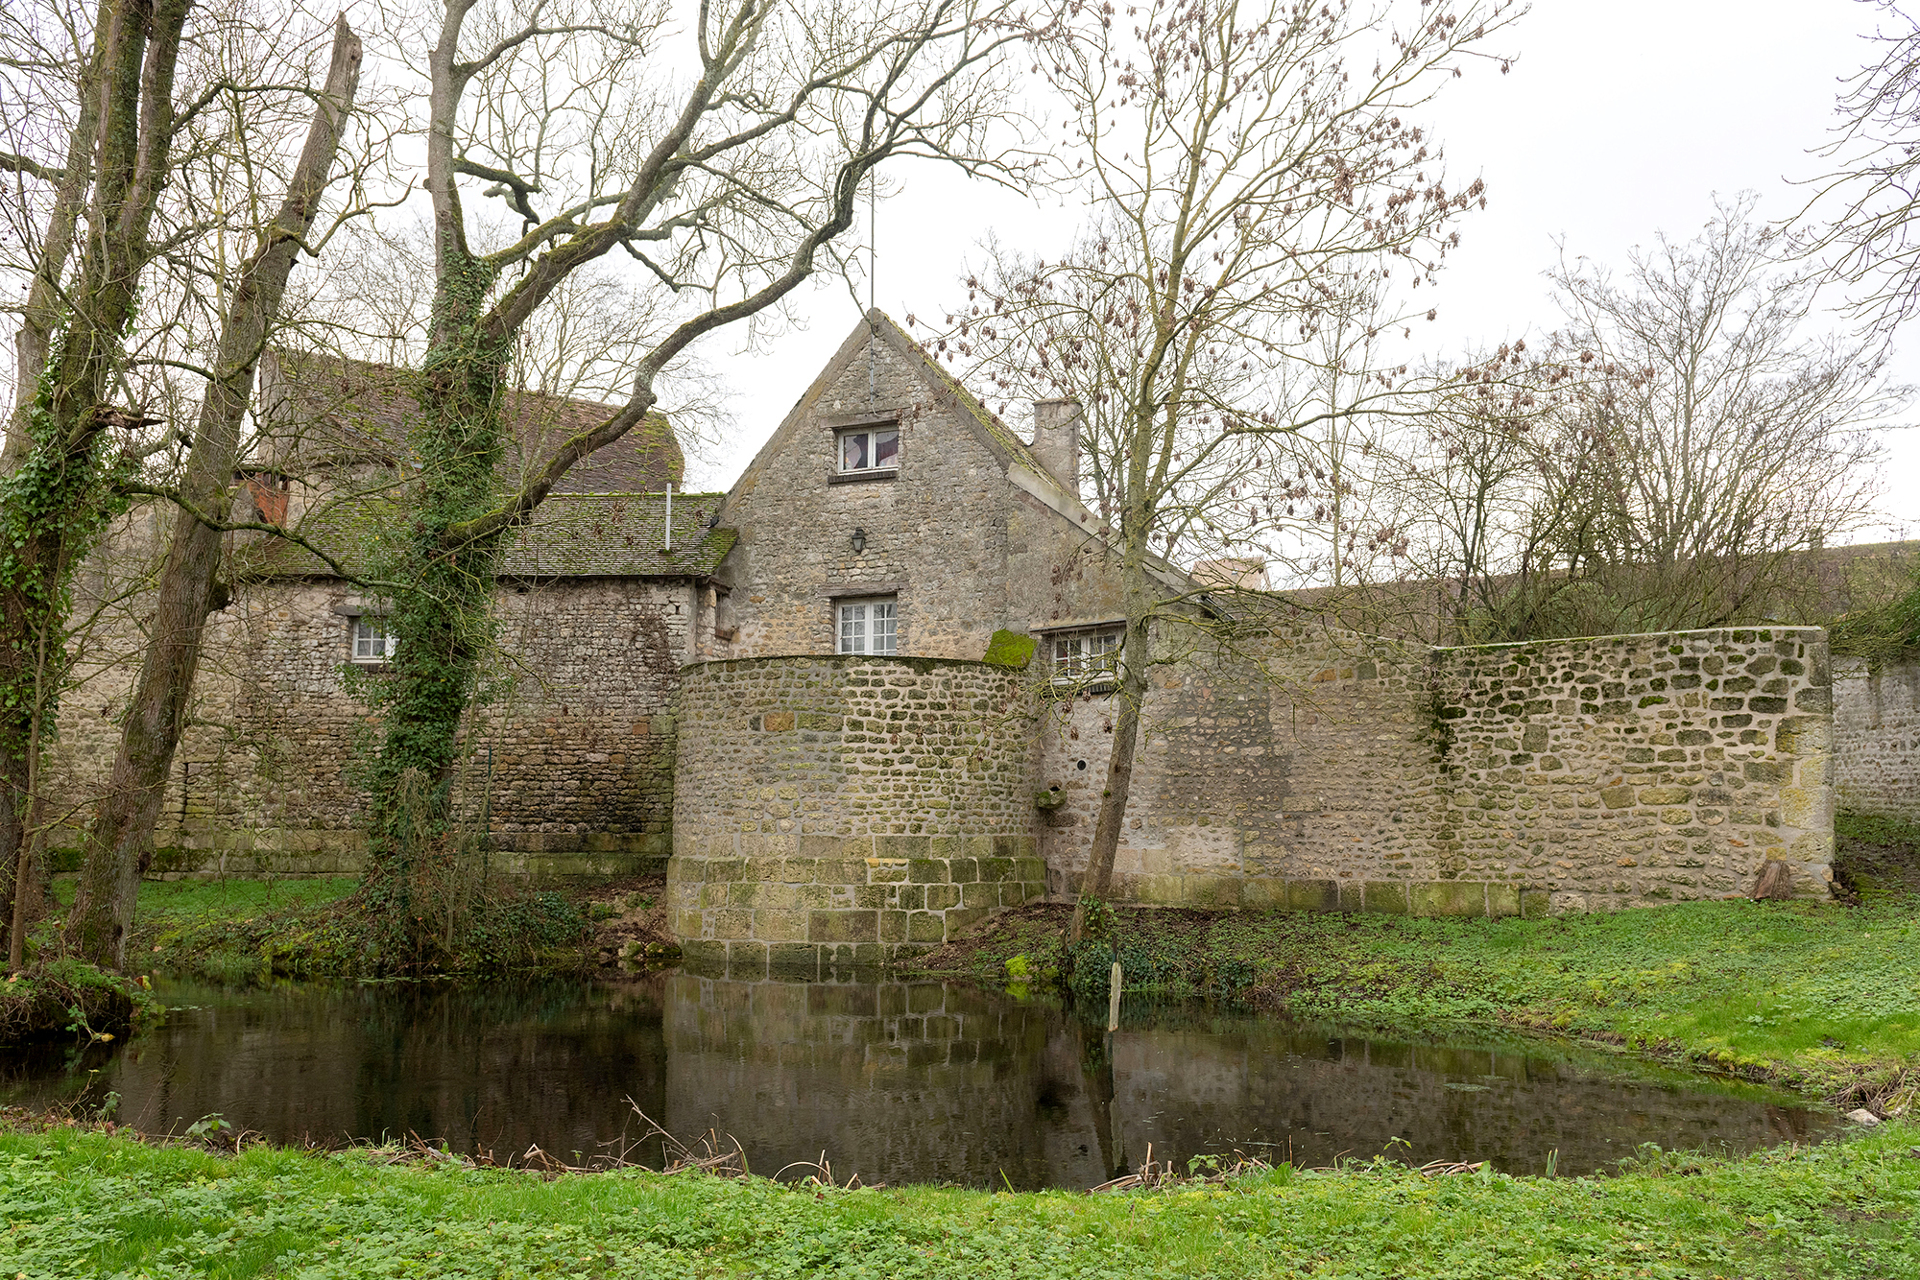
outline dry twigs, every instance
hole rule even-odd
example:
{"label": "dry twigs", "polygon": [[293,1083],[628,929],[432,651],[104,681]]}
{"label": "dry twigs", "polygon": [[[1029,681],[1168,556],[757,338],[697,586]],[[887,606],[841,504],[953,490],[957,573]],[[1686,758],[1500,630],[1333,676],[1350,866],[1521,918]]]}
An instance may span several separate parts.
{"label": "dry twigs", "polygon": [[1489,1161],[1462,1162],[1437,1159],[1419,1167],[1418,1172],[1424,1177],[1450,1176],[1475,1173],[1488,1167]]}
{"label": "dry twigs", "polygon": [[1154,1191],[1210,1185],[1222,1185],[1244,1176],[1273,1171],[1272,1163],[1234,1151],[1231,1164],[1226,1157],[1197,1157],[1189,1162],[1189,1170],[1182,1174],[1171,1161],[1156,1161],[1151,1142],[1147,1150],[1147,1158],[1136,1171],[1089,1189],[1088,1194],[1142,1190]]}

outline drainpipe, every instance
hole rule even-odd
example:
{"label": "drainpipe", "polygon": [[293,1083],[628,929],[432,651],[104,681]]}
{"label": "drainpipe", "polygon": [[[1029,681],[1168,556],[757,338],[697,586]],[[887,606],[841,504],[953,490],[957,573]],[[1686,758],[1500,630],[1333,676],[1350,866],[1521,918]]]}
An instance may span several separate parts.
{"label": "drainpipe", "polygon": [[670,552],[672,548],[672,500],[673,494],[671,478],[666,483],[665,521],[663,550]]}

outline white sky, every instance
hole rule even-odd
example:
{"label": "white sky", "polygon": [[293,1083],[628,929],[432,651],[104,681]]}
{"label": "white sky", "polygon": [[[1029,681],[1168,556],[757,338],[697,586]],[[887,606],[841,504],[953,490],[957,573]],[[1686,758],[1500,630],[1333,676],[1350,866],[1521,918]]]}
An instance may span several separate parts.
{"label": "white sky", "polygon": [[[1490,209],[1462,222],[1463,246],[1450,257],[1436,294],[1441,320],[1417,335],[1437,354],[1517,336],[1557,321],[1541,272],[1555,259],[1555,238],[1565,236],[1568,252],[1624,269],[1627,251],[1662,230],[1675,240],[1691,239],[1711,213],[1713,194],[1757,191],[1761,218],[1782,218],[1798,210],[1807,194],[1789,183],[1822,172],[1822,160],[1806,153],[1828,137],[1838,81],[1876,55],[1863,39],[1881,11],[1857,0],[1534,0],[1534,9],[1497,47],[1519,53],[1510,75],[1480,67],[1447,87],[1428,115],[1447,151],[1450,186],[1460,187],[1476,172],[1488,181]],[[1049,208],[923,165],[893,169],[900,193],[879,207],[877,303],[896,317],[937,314],[988,234],[1046,257],[1063,247],[1081,213],[1054,200]],[[806,324],[745,361],[720,338],[701,353],[733,381],[735,424],[716,458],[691,466],[690,488],[729,486],[857,321],[858,311],[842,281],[824,280],[797,307]],[[1883,526],[1857,534],[1863,541],[1920,529],[1920,438],[1889,432]],[[1899,372],[1905,381],[1920,382],[1920,365],[1908,354]]]}

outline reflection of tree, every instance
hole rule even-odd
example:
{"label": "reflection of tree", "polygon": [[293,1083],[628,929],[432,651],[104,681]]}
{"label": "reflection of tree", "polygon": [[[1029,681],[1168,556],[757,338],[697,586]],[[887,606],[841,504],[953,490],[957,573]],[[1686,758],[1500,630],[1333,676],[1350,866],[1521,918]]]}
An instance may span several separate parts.
{"label": "reflection of tree", "polygon": [[[826,1153],[837,1178],[972,1185],[1087,1188],[1125,1173],[1148,1153],[1178,1165],[1197,1153],[1262,1152],[1314,1167],[1344,1152],[1364,1158],[1399,1137],[1412,1161],[1491,1159],[1503,1172],[1537,1171],[1554,1148],[1563,1173],[1602,1169],[1641,1142],[1744,1150],[1813,1136],[1827,1123],[1783,1100],[1648,1069],[1629,1072],[1610,1056],[1537,1058],[1510,1047],[1391,1043],[1180,1003],[1132,1007],[1124,1040],[1053,1008],[941,983],[790,983],[707,980],[672,974],[647,985],[532,984],[481,989],[295,986],[241,992],[175,987],[163,993],[170,1005],[194,1006],[105,1064],[90,1056],[68,1075],[61,1045],[29,1064],[16,1054],[0,1071],[0,1099],[33,1105],[72,1100],[88,1066],[104,1066],[83,1104],[97,1106],[109,1089],[124,1095],[118,1119],[148,1131],[179,1130],[212,1111],[281,1142],[406,1134],[519,1157],[532,1143],[563,1158],[645,1132],[626,1098],[689,1144],[709,1128],[738,1138],[757,1174]],[[658,1158],[651,1141],[634,1158]]]}

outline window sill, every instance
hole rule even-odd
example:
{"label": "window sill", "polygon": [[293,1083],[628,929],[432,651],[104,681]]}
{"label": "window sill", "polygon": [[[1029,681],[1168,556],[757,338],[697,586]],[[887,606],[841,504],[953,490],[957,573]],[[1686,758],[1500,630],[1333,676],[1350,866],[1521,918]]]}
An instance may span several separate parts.
{"label": "window sill", "polygon": [[1110,676],[1093,677],[1051,677],[1050,686],[1052,694],[1057,697],[1070,697],[1076,695],[1092,696],[1110,694],[1118,689],[1117,678]]}
{"label": "window sill", "polygon": [[845,484],[895,480],[900,472],[897,468],[872,468],[849,472],[833,471],[828,474],[828,484]]}
{"label": "window sill", "polygon": [[354,670],[371,673],[385,673],[394,669],[392,663],[384,660],[349,659],[347,665]]}

